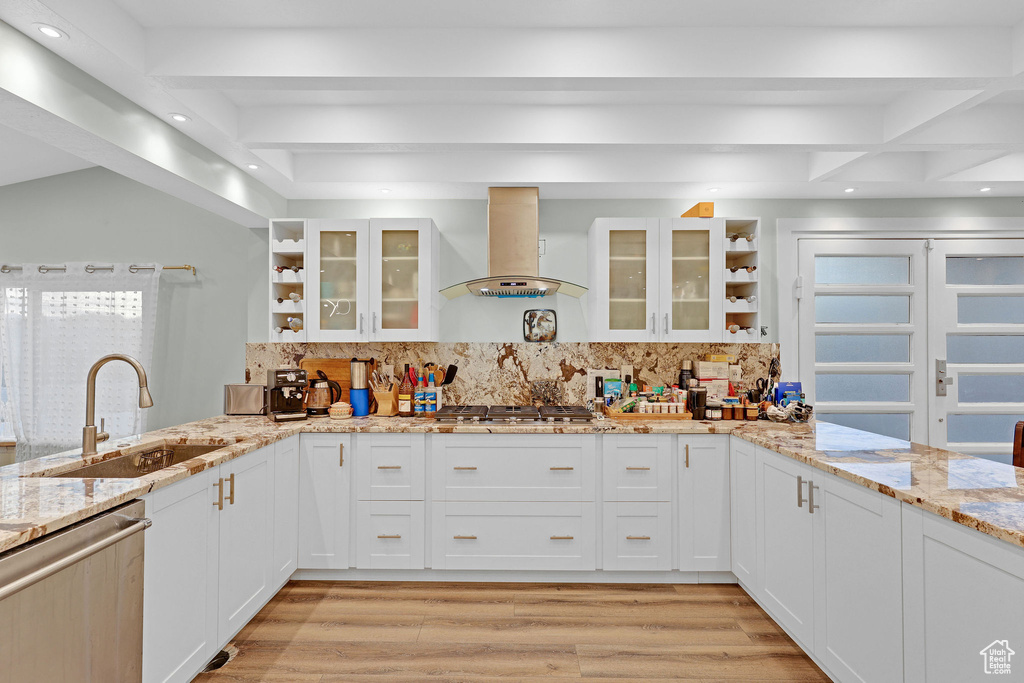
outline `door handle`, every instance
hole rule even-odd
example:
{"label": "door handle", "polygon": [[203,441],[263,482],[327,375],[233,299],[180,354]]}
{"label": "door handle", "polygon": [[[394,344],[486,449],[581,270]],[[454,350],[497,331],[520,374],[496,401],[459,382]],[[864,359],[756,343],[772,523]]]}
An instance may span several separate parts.
{"label": "door handle", "polygon": [[375,334],[377,331],[377,313],[373,311],[372,316],[372,323],[371,332]]}
{"label": "door handle", "polygon": [[669,315],[666,313],[664,316],[664,332],[667,336],[669,333]]}
{"label": "door handle", "polygon": [[805,483],[801,476],[799,474],[797,477],[797,496],[798,500],[797,503],[798,507],[802,507],[807,500],[803,498],[802,491],[803,484]]}
{"label": "door handle", "polygon": [[656,334],[656,314],[652,313],[651,316],[651,335]]}
{"label": "door handle", "polygon": [[813,514],[815,509],[820,508],[820,505],[816,505],[814,502],[814,491],[820,488],[813,485],[813,481],[808,481],[808,498],[809,514]]}
{"label": "door handle", "polygon": [[213,487],[218,488],[218,497],[217,501],[212,504],[217,507],[219,511],[222,511],[224,506],[224,490],[223,486],[224,482],[223,478],[220,478],[217,483],[212,485]]}
{"label": "door handle", "polygon": [[359,316],[359,335],[363,334],[364,330],[364,314],[360,313]]}
{"label": "door handle", "polygon": [[339,467],[343,467],[344,463],[344,442],[339,445]]}
{"label": "door handle", "polygon": [[235,473],[232,473],[229,477],[230,492],[228,496],[228,503],[233,505],[235,501]]}
{"label": "door handle", "polygon": [[947,388],[953,385],[953,378],[947,374],[947,362],[943,359],[936,359],[936,396],[942,397],[947,396]]}
{"label": "door handle", "polygon": [[690,446],[689,444],[685,444],[685,467],[689,469]]}

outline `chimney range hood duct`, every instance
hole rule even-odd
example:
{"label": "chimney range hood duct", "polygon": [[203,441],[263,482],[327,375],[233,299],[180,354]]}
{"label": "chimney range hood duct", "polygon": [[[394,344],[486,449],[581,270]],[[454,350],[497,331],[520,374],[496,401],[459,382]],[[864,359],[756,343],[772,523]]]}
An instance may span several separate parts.
{"label": "chimney range hood duct", "polygon": [[539,276],[539,190],[535,187],[490,187],[488,203],[488,276],[451,286],[441,291],[449,300],[465,294],[501,298],[535,298],[561,293],[579,298],[587,289],[575,284]]}

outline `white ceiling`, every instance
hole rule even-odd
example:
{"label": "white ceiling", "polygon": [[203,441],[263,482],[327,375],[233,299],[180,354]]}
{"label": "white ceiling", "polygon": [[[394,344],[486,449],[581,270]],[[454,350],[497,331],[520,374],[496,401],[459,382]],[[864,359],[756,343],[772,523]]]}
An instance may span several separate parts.
{"label": "white ceiling", "polygon": [[36,139],[20,133],[5,126],[0,125],[0,186],[8,185],[88,168],[94,165],[75,156]]}
{"label": "white ceiling", "polygon": [[[480,0],[216,0],[4,0],[0,18],[164,120],[171,111],[185,112],[194,120],[176,127],[286,198],[379,198],[384,187],[390,198],[484,197],[490,184],[539,184],[543,197],[712,197],[793,197],[977,197],[982,186],[993,188],[986,196],[1024,196],[1024,3],[1019,0],[686,0],[519,0],[499,3]],[[67,30],[68,40],[47,40],[32,27],[38,21]]]}

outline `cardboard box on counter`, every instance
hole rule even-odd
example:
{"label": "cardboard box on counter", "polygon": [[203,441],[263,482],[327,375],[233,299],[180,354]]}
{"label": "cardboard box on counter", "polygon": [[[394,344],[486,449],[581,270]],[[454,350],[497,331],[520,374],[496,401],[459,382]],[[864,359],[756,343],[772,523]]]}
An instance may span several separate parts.
{"label": "cardboard box on counter", "polygon": [[725,380],[729,379],[729,364],[724,362],[696,361],[695,366],[696,377],[701,380],[714,380],[718,379]]}
{"label": "cardboard box on counter", "polygon": [[699,386],[707,388],[707,399],[720,399],[728,396],[729,388],[729,381],[725,379],[716,379],[714,380],[699,380]]}

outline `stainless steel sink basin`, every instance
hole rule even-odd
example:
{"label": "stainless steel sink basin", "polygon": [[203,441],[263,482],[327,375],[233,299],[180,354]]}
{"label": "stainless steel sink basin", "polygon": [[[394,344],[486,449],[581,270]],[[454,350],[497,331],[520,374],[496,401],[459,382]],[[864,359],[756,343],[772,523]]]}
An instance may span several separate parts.
{"label": "stainless steel sink basin", "polygon": [[97,463],[57,474],[42,475],[57,478],[137,478],[164,468],[225,447],[229,444],[167,444],[158,448],[145,450],[116,457]]}

